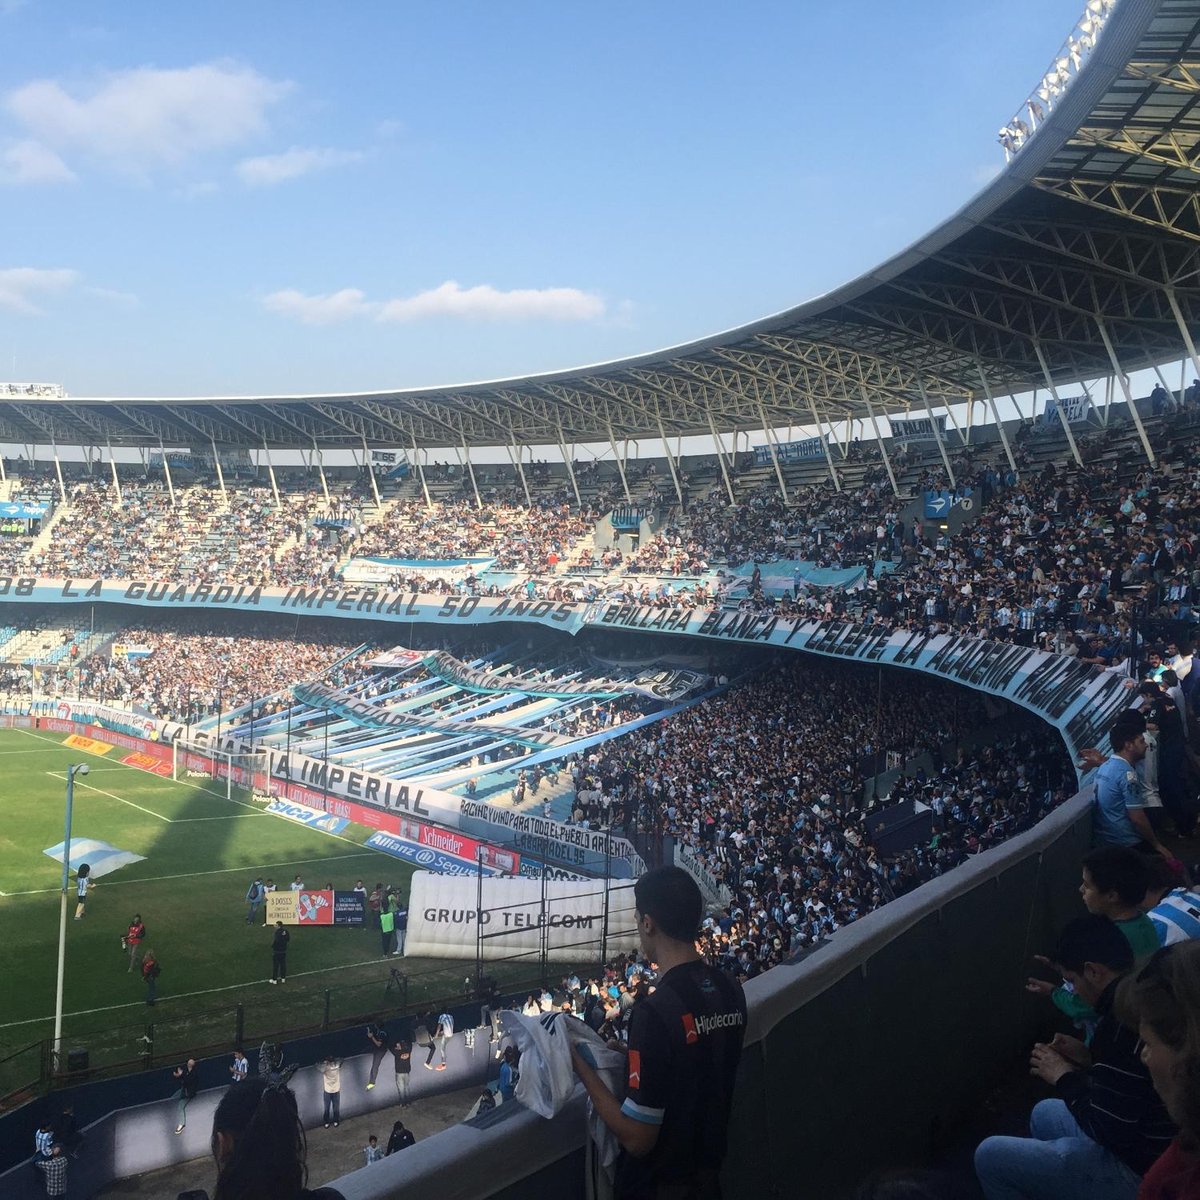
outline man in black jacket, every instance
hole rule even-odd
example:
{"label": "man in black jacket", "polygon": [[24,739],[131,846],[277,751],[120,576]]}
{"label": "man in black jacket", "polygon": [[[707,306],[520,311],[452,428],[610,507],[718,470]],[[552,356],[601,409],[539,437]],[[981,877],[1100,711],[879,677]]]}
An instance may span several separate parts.
{"label": "man in black jacket", "polygon": [[1030,1138],[990,1137],[975,1152],[975,1170],[987,1200],[1135,1200],[1143,1173],[1169,1145],[1176,1132],[1140,1058],[1141,1045],[1136,1032],[1119,1023],[1112,1010],[1118,983],[1133,966],[1133,951],[1121,931],[1106,917],[1092,915],[1071,921],[1061,935],[1053,958],[1074,990],[1100,1016],[1089,1047],[1074,1037],[1058,1034],[1051,1043],[1037,1043],[1031,1056],[1031,1073],[1054,1087],[1058,1098],[1041,1101],[1030,1115]]}
{"label": "man in black jacket", "polygon": [[290,939],[289,933],[281,921],[276,921],[272,944],[272,976],[269,981],[273,984],[286,982],[287,968],[287,952]]}

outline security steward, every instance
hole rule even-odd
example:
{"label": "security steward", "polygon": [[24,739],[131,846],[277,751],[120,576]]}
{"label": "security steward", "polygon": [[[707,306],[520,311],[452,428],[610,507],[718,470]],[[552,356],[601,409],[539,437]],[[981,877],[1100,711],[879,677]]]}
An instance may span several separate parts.
{"label": "security steward", "polygon": [[634,1004],[629,1017],[627,1094],[621,1102],[576,1051],[572,1062],[597,1112],[620,1143],[615,1182],[616,1200],[720,1200],[718,1173],[726,1152],[728,1119],[746,1025],[746,1001],[738,982],[704,963],[694,945],[703,915],[703,900],[695,881],[681,868],[666,865],[647,872],[635,884],[636,915],[643,954],[660,969],[656,990]]}

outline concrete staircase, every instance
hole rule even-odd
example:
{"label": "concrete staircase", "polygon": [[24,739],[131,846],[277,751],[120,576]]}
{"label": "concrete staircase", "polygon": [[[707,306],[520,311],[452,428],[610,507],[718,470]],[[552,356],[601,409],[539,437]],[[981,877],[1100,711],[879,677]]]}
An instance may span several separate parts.
{"label": "concrete staircase", "polygon": [[69,501],[59,503],[41,529],[26,553],[31,557],[38,556],[47,550],[53,542],[55,527],[73,510]]}

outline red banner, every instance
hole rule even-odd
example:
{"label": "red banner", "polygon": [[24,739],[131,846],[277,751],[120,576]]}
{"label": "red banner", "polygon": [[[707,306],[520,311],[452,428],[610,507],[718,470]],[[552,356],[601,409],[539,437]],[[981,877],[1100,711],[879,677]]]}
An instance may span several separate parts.
{"label": "red banner", "polygon": [[398,829],[388,831],[449,856],[471,864],[477,864],[481,858],[484,865],[506,874],[517,875],[520,864],[520,856],[515,852],[490,845],[450,830],[416,821],[402,816],[398,821]]}
{"label": "red banner", "polygon": [[142,751],[134,751],[124,756],[121,760],[122,764],[150,772],[163,777],[170,777],[172,773],[172,765],[169,760],[164,761]]}
{"label": "red banner", "polygon": [[298,925],[332,925],[334,921],[334,892],[325,890],[301,890],[297,892],[298,912]]}

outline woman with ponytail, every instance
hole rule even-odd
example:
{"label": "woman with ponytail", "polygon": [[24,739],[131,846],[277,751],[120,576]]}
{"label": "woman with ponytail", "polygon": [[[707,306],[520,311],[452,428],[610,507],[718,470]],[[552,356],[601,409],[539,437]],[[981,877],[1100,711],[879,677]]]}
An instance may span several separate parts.
{"label": "woman with ponytail", "polygon": [[307,1189],[306,1137],[298,1115],[295,1097],[283,1080],[273,1083],[261,1077],[248,1079],[227,1089],[214,1114],[211,1144],[218,1171],[213,1200],[344,1200],[339,1192],[331,1188]]}

